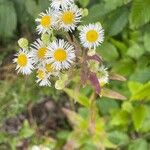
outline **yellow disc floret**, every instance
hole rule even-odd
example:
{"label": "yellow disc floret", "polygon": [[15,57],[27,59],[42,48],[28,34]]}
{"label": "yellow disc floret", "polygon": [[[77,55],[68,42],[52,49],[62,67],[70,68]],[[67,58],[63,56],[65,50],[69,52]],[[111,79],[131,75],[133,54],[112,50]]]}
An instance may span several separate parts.
{"label": "yellow disc floret", "polygon": [[49,27],[51,24],[51,17],[47,15],[45,16],[43,16],[41,20],[41,25],[44,27]]}
{"label": "yellow disc floret", "polygon": [[43,79],[45,75],[45,72],[42,70],[38,70],[37,72],[37,76],[39,79]]}
{"label": "yellow disc floret", "polygon": [[46,64],[45,67],[47,72],[52,72],[54,70],[51,64]]}
{"label": "yellow disc floret", "polygon": [[46,47],[42,47],[38,49],[37,55],[39,59],[44,59],[47,51],[47,48]]}
{"label": "yellow disc floret", "polygon": [[20,67],[25,67],[27,65],[28,59],[26,55],[27,54],[22,54],[18,55],[18,57],[17,62]]}
{"label": "yellow disc floret", "polygon": [[60,48],[56,50],[55,49],[54,56],[55,60],[61,62],[65,61],[67,58],[67,54],[65,50]]}
{"label": "yellow disc floret", "polygon": [[98,38],[98,36],[99,36],[97,31],[93,30],[91,30],[87,32],[86,37],[87,41],[90,42],[96,42]]}
{"label": "yellow disc floret", "polygon": [[64,24],[70,24],[74,23],[74,16],[73,12],[69,11],[65,11],[67,12],[64,12],[62,16],[62,20]]}

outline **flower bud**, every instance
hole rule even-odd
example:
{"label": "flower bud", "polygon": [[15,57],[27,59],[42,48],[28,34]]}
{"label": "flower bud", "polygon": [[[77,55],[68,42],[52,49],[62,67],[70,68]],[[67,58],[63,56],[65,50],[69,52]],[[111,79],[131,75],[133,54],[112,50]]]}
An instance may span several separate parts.
{"label": "flower bud", "polygon": [[18,40],[18,44],[21,48],[25,49],[23,48],[28,49],[28,44],[29,44],[27,39],[25,38],[21,38]]}
{"label": "flower bud", "polygon": [[82,16],[84,17],[88,16],[89,12],[87,8],[86,8],[82,10],[84,11],[83,12]]}

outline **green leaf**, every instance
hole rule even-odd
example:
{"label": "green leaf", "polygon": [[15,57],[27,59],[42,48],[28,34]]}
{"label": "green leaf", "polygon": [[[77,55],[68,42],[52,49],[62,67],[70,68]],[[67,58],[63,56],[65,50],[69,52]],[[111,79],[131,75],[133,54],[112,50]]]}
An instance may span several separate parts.
{"label": "green leaf", "polygon": [[150,6],[150,0],[143,0],[145,1],[141,0],[134,0],[133,3],[130,16],[130,25],[132,29],[137,28],[149,22],[150,20],[150,12],[149,14]]}
{"label": "green leaf", "polygon": [[83,7],[85,7],[89,4],[90,0],[79,0],[80,5]]}
{"label": "green leaf", "polygon": [[146,108],[145,106],[138,106],[136,107],[135,107],[132,113],[132,118],[134,126],[137,132],[138,131],[139,131],[142,126],[143,123],[145,118],[146,118],[147,113]]}
{"label": "green leaf", "polygon": [[118,7],[120,7],[125,4],[124,1],[125,0],[111,0],[113,1],[108,0],[104,0],[105,2],[106,8],[110,9],[108,10],[113,10],[117,8]]}
{"label": "green leaf", "polygon": [[137,90],[131,97],[131,100],[134,101],[140,101],[144,100],[145,101],[150,100],[150,91],[149,93],[150,89],[150,82],[149,82],[145,84],[138,89]]}
{"label": "green leaf", "polygon": [[141,57],[144,53],[145,51],[144,47],[136,43],[132,45],[128,50],[127,54],[131,57],[137,59]]}
{"label": "green leaf", "polygon": [[115,126],[126,126],[129,122],[130,118],[129,120],[129,113],[123,110],[120,110],[116,111],[116,112],[112,114],[112,117],[111,124]]}
{"label": "green leaf", "polygon": [[90,100],[84,95],[80,93],[75,92],[74,90],[68,89],[67,88],[63,90],[69,95],[69,97],[73,99],[82,105],[86,107],[90,107]]}
{"label": "green leaf", "polygon": [[19,133],[21,138],[27,138],[31,137],[34,133],[34,131],[30,126],[28,121],[26,119],[23,124],[23,128],[21,129],[20,133]]}
{"label": "green leaf", "polygon": [[40,11],[40,9],[37,4],[35,0],[26,0],[25,5],[28,13],[32,16],[36,18],[37,16]]}
{"label": "green leaf", "polygon": [[129,139],[128,135],[122,132],[117,131],[113,131],[113,132],[108,133],[108,139],[113,143],[120,146],[123,145],[124,145],[128,144],[129,140]]}
{"label": "green leaf", "polygon": [[50,4],[49,0],[38,0],[38,4],[40,8],[41,11],[46,11],[44,10],[48,9],[48,7]]}
{"label": "green leaf", "polygon": [[97,101],[97,106],[102,114],[104,115],[108,114],[111,110],[119,108],[119,104],[114,100],[111,100],[107,98],[99,98]]}
{"label": "green leaf", "polygon": [[107,31],[110,36],[112,36],[116,35],[122,31],[125,27],[127,25],[128,21],[129,10],[127,8],[123,7],[123,8],[118,9],[113,13],[110,15],[109,16],[107,20],[106,21],[108,22],[106,22],[108,26]]}
{"label": "green leaf", "polygon": [[150,28],[149,30],[145,32],[144,37],[144,44],[145,48],[149,53],[150,51]]}
{"label": "green leaf", "polygon": [[81,127],[79,128],[83,127],[83,128],[87,126],[87,122],[78,114],[75,112],[68,109],[63,108],[63,112],[65,113],[71,124],[75,127]]}
{"label": "green leaf", "polygon": [[136,140],[132,143],[129,145],[128,150],[148,150],[148,144],[146,140],[142,139],[138,139]]}
{"label": "green leaf", "polygon": [[148,68],[144,68],[140,69],[142,68],[136,70],[130,77],[130,80],[144,83],[149,81],[150,79],[150,67],[146,67]]}
{"label": "green leaf", "polygon": [[5,2],[0,4],[0,36],[3,41],[6,38],[12,37],[17,26],[17,18],[13,3],[11,1],[7,1]]}
{"label": "green leaf", "polygon": [[141,83],[133,81],[129,81],[128,84],[129,89],[131,93],[131,94],[135,94],[143,85]]}
{"label": "green leaf", "polygon": [[112,70],[112,71],[122,75],[125,76],[129,76],[132,72],[133,74],[134,68],[135,70],[135,65],[134,61],[130,58],[123,57],[123,59],[120,59],[122,60],[116,62]]}
{"label": "green leaf", "polygon": [[104,42],[100,47],[98,47],[97,51],[104,59],[104,60],[109,62],[112,61],[116,60],[119,56],[119,55],[115,46],[108,42]]}

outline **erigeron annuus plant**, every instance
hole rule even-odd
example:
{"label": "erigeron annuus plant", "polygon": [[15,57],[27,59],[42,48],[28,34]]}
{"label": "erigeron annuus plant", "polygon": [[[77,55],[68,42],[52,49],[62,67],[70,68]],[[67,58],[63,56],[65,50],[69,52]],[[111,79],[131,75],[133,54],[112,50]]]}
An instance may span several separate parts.
{"label": "erigeron annuus plant", "polygon": [[[19,52],[15,56],[17,57],[13,60],[17,65],[16,70],[20,73],[25,75],[29,75],[33,72],[36,72],[36,82],[41,86],[55,86],[55,88],[59,90],[63,90],[72,98],[73,98],[81,104],[89,109],[89,116],[88,121],[84,120],[88,125],[84,132],[90,131],[88,132],[94,136],[90,137],[99,142],[101,137],[100,146],[101,148],[101,143],[105,142],[105,132],[99,132],[98,128],[100,120],[96,119],[98,115],[95,100],[97,95],[104,96],[111,98],[118,99],[125,99],[125,97],[114,91],[105,88],[105,86],[109,81],[110,79],[123,81],[125,80],[122,76],[108,73],[108,69],[104,65],[101,56],[97,55],[96,49],[103,43],[104,39],[104,30],[100,22],[93,23],[85,25],[81,25],[83,17],[88,15],[87,9],[82,9],[77,6],[73,0],[52,0],[48,9],[44,12],[40,13],[39,17],[36,19],[37,25],[37,32],[40,37],[34,42],[29,46],[27,39],[22,38],[18,41],[20,48]],[[94,90],[91,95],[89,99],[83,96],[80,96],[80,89],[85,86],[91,84]],[[67,110],[63,110],[69,117],[76,114]],[[73,133],[75,134],[79,132],[77,127],[77,131],[76,128]],[[72,87],[72,81],[75,81],[75,86]],[[71,92],[68,87],[73,89]],[[83,100],[78,100],[80,98]]]}
{"label": "erigeron annuus plant", "polygon": [[[51,86],[51,81],[55,81],[55,87],[58,89],[62,89],[69,84],[68,80],[71,81],[71,75],[75,75],[78,69],[81,75],[81,81],[83,85],[87,83],[90,80],[95,89],[97,94],[101,93],[100,92],[100,85],[105,85],[108,81],[108,74],[107,70],[103,67],[101,58],[96,53],[96,49],[104,40],[104,31],[100,23],[94,23],[86,25],[80,26],[80,23],[85,15],[87,11],[79,8],[73,0],[54,1],[52,0],[48,9],[44,12],[40,13],[39,17],[36,19],[37,25],[37,31],[40,37],[28,47],[28,41],[25,39],[20,39],[18,43],[19,43],[20,49],[15,58],[14,61],[17,65],[16,70],[20,73],[28,75],[35,71],[37,72],[36,78],[37,78],[36,82],[41,86]],[[100,73],[104,71],[106,73]],[[63,35],[61,34],[63,31]],[[77,32],[77,34],[74,33]]]}

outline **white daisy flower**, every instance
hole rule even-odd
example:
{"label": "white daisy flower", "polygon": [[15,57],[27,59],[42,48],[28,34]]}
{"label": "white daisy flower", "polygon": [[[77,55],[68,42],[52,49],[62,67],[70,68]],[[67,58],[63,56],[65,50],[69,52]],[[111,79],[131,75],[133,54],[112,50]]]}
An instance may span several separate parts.
{"label": "white daisy flower", "polygon": [[77,25],[77,24],[81,22],[82,14],[82,10],[80,9],[75,5],[71,5],[70,7],[66,8],[61,11],[59,11],[57,17],[58,17],[58,21],[60,25],[60,28],[64,29],[66,31],[70,31],[75,30],[75,29]]}
{"label": "white daisy flower", "polygon": [[82,44],[85,48],[89,48],[89,49],[93,48],[96,49],[96,47],[100,45],[104,40],[104,31],[100,23],[95,23],[97,24],[91,24],[83,26],[81,31],[80,34],[80,39]]}
{"label": "white daisy flower", "polygon": [[50,8],[47,10],[46,9],[46,13],[43,13],[43,12],[39,14],[40,17],[35,20],[39,25],[37,27],[37,31],[39,34],[49,32],[51,28],[52,29],[55,25],[56,21],[55,17],[56,19],[55,14],[56,14],[54,10],[53,12]]}
{"label": "white daisy flower", "polygon": [[99,69],[97,74],[100,85],[103,86],[109,82],[109,75],[107,69],[108,68],[106,68],[102,65]]}
{"label": "white daisy flower", "polygon": [[39,64],[44,63],[45,63],[46,59],[46,55],[48,51],[48,49],[44,43],[39,39],[38,39],[30,46],[33,46],[29,49],[31,49],[31,55],[34,62],[34,64],[36,64],[41,63]]}
{"label": "white daisy flower", "polygon": [[70,67],[74,60],[75,56],[75,54],[74,47],[67,42],[66,42],[63,40],[57,40],[53,42],[48,46],[49,52],[48,50],[48,55],[46,55],[50,58],[48,60],[51,64],[52,62],[52,67],[57,70],[66,69],[70,68]]}
{"label": "white daisy flower", "polygon": [[51,86],[51,84],[49,80],[50,76],[50,75],[46,73],[45,69],[38,69],[37,74],[37,81],[35,82],[39,83],[39,86]]}
{"label": "white daisy flower", "polygon": [[31,53],[28,53],[26,49],[20,49],[18,53],[15,55],[17,57],[13,60],[15,64],[16,62],[17,64],[16,71],[17,69],[19,74],[19,72],[26,75],[27,75],[31,74],[33,69],[34,69],[32,60],[30,54]]}
{"label": "white daisy flower", "polygon": [[74,3],[74,0],[51,0],[51,7],[55,10],[65,9],[66,8]]}

